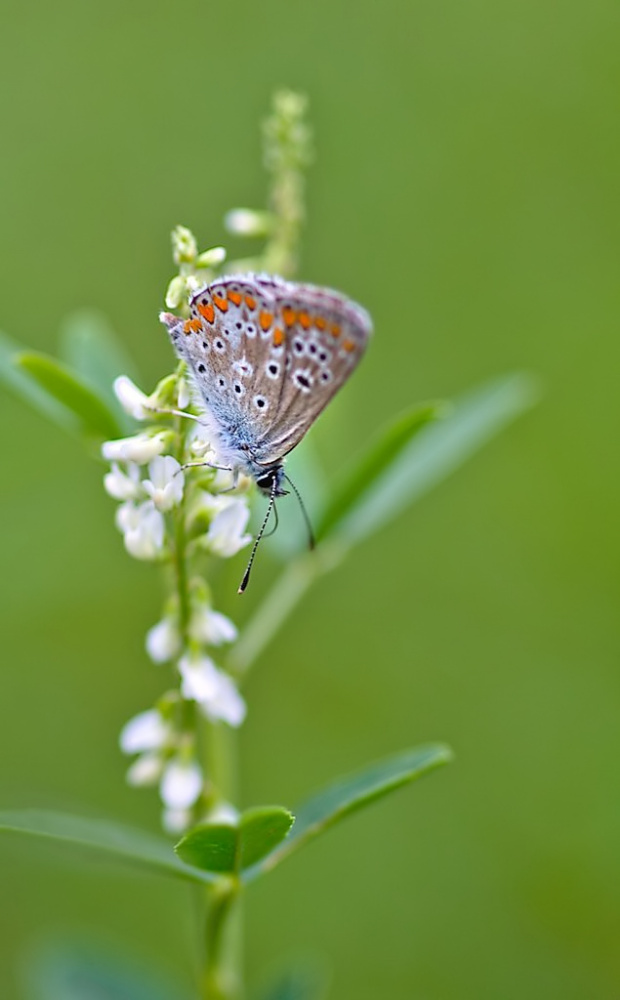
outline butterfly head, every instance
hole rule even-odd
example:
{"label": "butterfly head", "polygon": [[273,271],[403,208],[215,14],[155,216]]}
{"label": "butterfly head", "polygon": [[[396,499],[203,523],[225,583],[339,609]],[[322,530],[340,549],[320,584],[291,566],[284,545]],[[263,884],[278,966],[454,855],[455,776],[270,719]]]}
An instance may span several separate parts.
{"label": "butterfly head", "polygon": [[256,484],[263,494],[270,497],[272,496],[276,498],[286,496],[289,492],[281,487],[285,476],[282,464],[278,464],[269,469],[269,470],[255,479]]}

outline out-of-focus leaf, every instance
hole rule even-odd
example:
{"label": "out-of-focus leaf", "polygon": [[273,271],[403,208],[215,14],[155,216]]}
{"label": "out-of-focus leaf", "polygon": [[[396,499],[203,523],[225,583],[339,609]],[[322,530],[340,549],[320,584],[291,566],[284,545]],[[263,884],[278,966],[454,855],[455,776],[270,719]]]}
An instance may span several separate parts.
{"label": "out-of-focus leaf", "polygon": [[232,825],[212,823],[213,824],[201,824],[193,828],[175,845],[174,849],[179,858],[188,864],[207,872],[231,874],[237,870],[238,828]]}
{"label": "out-of-focus leaf", "polygon": [[293,823],[293,815],[281,806],[271,807],[258,807],[244,812],[236,826],[216,823],[198,825],[188,832],[175,847],[176,854],[188,864],[209,872],[223,874],[236,874],[255,864],[278,845],[287,835]]}
{"label": "out-of-focus leaf", "polygon": [[122,409],[113,391],[113,382],[117,376],[124,374],[138,382],[139,378],[134,364],[120,339],[115,334],[107,319],[100,313],[90,310],[83,310],[68,315],[61,328],[60,341],[61,359],[104,399],[125,431],[130,432],[134,427],[134,422]]}
{"label": "out-of-focus leaf", "polygon": [[[327,487],[325,475],[311,437],[307,436],[287,459],[286,472],[294,484],[302,500],[314,534],[316,534],[315,513],[324,508],[327,498]],[[309,549],[309,536],[303,512],[291,486],[285,483],[284,488],[290,491],[290,496],[279,507],[279,526],[269,543],[269,552],[282,561],[289,561],[296,553]],[[259,516],[257,520],[259,526],[265,509],[260,505],[257,509]]]}
{"label": "out-of-focus leaf", "polygon": [[38,352],[25,352],[17,355],[16,362],[22,371],[26,373],[43,389],[77,417],[85,434],[90,437],[105,439],[119,437],[122,432],[119,422],[103,399],[92,389],[83,382],[77,374],[51,357]]}
{"label": "out-of-focus leaf", "polygon": [[375,485],[385,476],[407,447],[423,428],[437,419],[445,408],[444,404],[431,403],[417,406],[398,417],[382,430],[379,436],[367,449],[336,490],[331,500],[324,510],[317,526],[317,539],[319,540],[330,535],[349,514],[354,514],[357,509],[363,508]]}
{"label": "out-of-focus leaf", "polygon": [[489,381],[460,398],[444,419],[426,428],[407,445],[335,527],[333,534],[348,544],[356,543],[380,528],[457,468],[515,418],[533,405],[539,394],[536,379],[524,373],[516,373]]}
{"label": "out-of-focus leaf", "polygon": [[273,977],[269,985],[258,994],[259,1000],[322,1000],[326,995],[329,978],[328,969],[325,961],[315,957],[300,957]]}
{"label": "out-of-focus leaf", "polygon": [[79,432],[79,422],[76,417],[41,387],[25,372],[16,363],[16,359],[25,349],[0,332],[0,380],[6,387],[30,406],[45,417],[51,420],[65,430],[75,433]]}
{"label": "out-of-focus leaf", "polygon": [[67,942],[47,943],[43,947],[39,946],[27,955],[23,975],[25,989],[28,1000],[189,1000],[189,994],[174,984],[166,982],[162,974],[140,966],[130,959],[93,946]]}
{"label": "out-of-focus leaf", "polygon": [[295,824],[289,836],[269,854],[245,873],[244,881],[249,881],[270,870],[303,845],[352,813],[368,805],[377,799],[447,763],[452,759],[452,753],[446,745],[433,744],[410,750],[374,764],[329,786],[295,810]]}
{"label": "out-of-focus leaf", "polygon": [[283,807],[259,807],[247,810],[242,815],[240,823],[240,867],[243,871],[258,862],[278,845],[285,840],[295,821],[292,813]]}
{"label": "out-of-focus leaf", "polygon": [[84,848],[136,866],[148,869],[154,873],[179,879],[204,883],[213,881],[213,876],[185,864],[175,856],[170,844],[164,839],[122,824],[42,810],[0,811],[0,833],[27,835],[61,843],[73,849]]}

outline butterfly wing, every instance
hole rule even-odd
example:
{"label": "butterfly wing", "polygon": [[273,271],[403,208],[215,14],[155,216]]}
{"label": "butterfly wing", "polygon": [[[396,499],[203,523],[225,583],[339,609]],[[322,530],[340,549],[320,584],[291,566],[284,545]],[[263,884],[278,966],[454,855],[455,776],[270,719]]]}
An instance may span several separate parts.
{"label": "butterfly wing", "polygon": [[189,320],[161,314],[178,354],[188,364],[202,398],[233,461],[244,463],[247,458],[260,467],[278,463],[299,441],[360,360],[371,332],[371,322],[364,310],[336,292],[308,285],[300,285],[265,276],[242,275],[218,280],[198,292],[191,300]]}
{"label": "butterfly wing", "polygon": [[[357,366],[365,350],[372,328],[370,317],[363,309],[337,292],[315,286],[278,282],[274,289],[276,329],[284,334],[278,373],[279,385],[278,403],[273,418],[256,445],[255,457],[258,462],[268,465],[280,460],[297,445],[312,424]],[[269,360],[267,367],[273,365],[275,359]]]}

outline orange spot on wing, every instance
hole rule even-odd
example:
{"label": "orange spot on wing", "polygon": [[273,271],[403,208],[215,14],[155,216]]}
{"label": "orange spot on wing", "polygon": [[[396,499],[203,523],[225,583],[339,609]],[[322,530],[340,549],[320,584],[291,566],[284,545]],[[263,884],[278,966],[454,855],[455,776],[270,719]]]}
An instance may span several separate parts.
{"label": "orange spot on wing", "polygon": [[355,342],[351,339],[346,338],[343,343],[342,346],[345,351],[350,352],[354,351],[356,346]]}
{"label": "orange spot on wing", "polygon": [[210,324],[214,323],[215,314],[213,306],[209,303],[199,303],[197,307],[198,311],[206,320]]}
{"label": "orange spot on wing", "polygon": [[274,331],[273,342],[274,346],[277,347],[281,346],[284,343],[285,337],[284,331],[279,327]]}
{"label": "orange spot on wing", "polygon": [[341,332],[341,328],[339,324],[332,324],[330,327],[330,332],[334,338],[335,338],[339,337]]}
{"label": "orange spot on wing", "polygon": [[309,329],[311,322],[309,314],[305,311],[301,311],[298,315],[298,319],[301,326],[305,329]]}
{"label": "orange spot on wing", "polygon": [[218,295],[213,294],[213,300],[216,306],[220,311],[225,312],[228,310],[228,303],[226,298],[217,296]]}
{"label": "orange spot on wing", "polygon": [[325,318],[321,316],[317,316],[315,319],[315,325],[320,331],[324,331],[327,327],[327,322]]}
{"label": "orange spot on wing", "polygon": [[242,301],[242,296],[240,293],[233,291],[228,291],[228,298],[234,305],[239,306]]}
{"label": "orange spot on wing", "polygon": [[197,318],[186,320],[183,327],[185,334],[189,334],[193,332],[200,332],[202,325],[201,320]]}
{"label": "orange spot on wing", "polygon": [[262,311],[259,316],[259,324],[262,330],[266,332],[272,324],[273,320],[273,314],[265,311]]}
{"label": "orange spot on wing", "polygon": [[246,295],[245,300],[246,304],[250,310],[254,310],[256,307],[256,299],[250,295]]}
{"label": "orange spot on wing", "polygon": [[296,321],[296,311],[289,307],[285,307],[282,313],[284,321],[287,327],[292,326]]}

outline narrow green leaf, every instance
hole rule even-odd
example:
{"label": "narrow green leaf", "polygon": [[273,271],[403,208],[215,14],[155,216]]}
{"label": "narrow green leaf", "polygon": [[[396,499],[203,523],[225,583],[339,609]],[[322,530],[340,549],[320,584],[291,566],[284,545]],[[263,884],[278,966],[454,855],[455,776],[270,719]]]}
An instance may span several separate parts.
{"label": "narrow green leaf", "polygon": [[293,815],[281,806],[271,807],[259,807],[245,811],[240,818],[238,825],[211,823],[201,824],[191,829],[174,848],[178,856],[186,863],[202,870],[222,874],[235,874],[254,864],[275,848],[287,835],[293,823]]}
{"label": "narrow green leaf", "polygon": [[61,403],[78,418],[85,434],[103,439],[118,437],[122,432],[119,423],[105,402],[73,372],[50,356],[36,352],[24,352],[17,356],[16,362],[37,384],[56,400]]}
{"label": "narrow green leaf", "polygon": [[79,431],[79,423],[73,414],[60,404],[45,390],[38,385],[30,376],[20,369],[16,362],[17,357],[24,351],[23,347],[10,339],[7,335],[0,333],[0,382],[32,408],[65,430],[76,433]]}
{"label": "narrow green leaf", "polygon": [[326,995],[328,982],[330,978],[328,968],[324,960],[316,956],[305,956],[296,959],[295,963],[282,970],[259,995],[260,1000],[319,1000]]}
{"label": "narrow green leaf", "polygon": [[395,517],[415,500],[449,475],[508,424],[535,403],[539,394],[536,380],[527,374],[517,373],[492,380],[459,399],[444,419],[426,428],[406,446],[349,511],[339,522],[334,533],[340,539],[349,544],[360,541]]}
{"label": "narrow green leaf", "polygon": [[446,745],[434,744],[407,751],[377,763],[353,775],[340,780],[315,796],[294,811],[296,819],[294,827],[288,837],[260,862],[256,864],[245,873],[244,881],[248,882],[273,868],[292,853],[347,816],[400,787],[449,762],[453,758],[450,750]]}
{"label": "narrow green leaf", "polygon": [[240,825],[240,866],[243,871],[258,862],[286,838],[294,822],[294,817],[292,813],[283,807],[275,806],[273,807],[259,807],[247,810],[242,814]]}
{"label": "narrow green leaf", "polygon": [[238,848],[238,828],[232,825],[222,824],[202,824],[192,828],[173,848],[180,859],[188,864],[205,871],[216,873],[233,873],[237,870]]}
{"label": "narrow green leaf", "polygon": [[318,540],[327,537],[350,512],[362,505],[376,483],[395,462],[404,450],[422,429],[439,417],[445,408],[445,404],[430,403],[417,406],[398,417],[382,430],[377,438],[367,449],[336,490],[331,500],[323,512],[316,529]]}
{"label": "narrow green leaf", "polygon": [[28,951],[24,964],[23,979],[27,996],[33,1000],[189,1000],[189,994],[176,983],[171,983],[162,971],[144,967],[129,956],[115,953],[89,942],[83,943],[44,941]]}
{"label": "narrow green leaf", "polygon": [[62,324],[60,338],[60,356],[84,381],[104,399],[125,431],[130,432],[135,426],[133,421],[123,410],[114,393],[113,384],[116,377],[123,374],[127,375],[135,381],[140,381],[135,365],[106,318],[95,310],[82,310],[69,315]]}
{"label": "narrow green leaf", "polygon": [[188,866],[175,857],[171,845],[164,839],[122,824],[41,810],[0,811],[0,833],[22,834],[66,844],[75,848],[83,848],[143,867],[161,875],[198,882],[212,882],[214,877]]}

